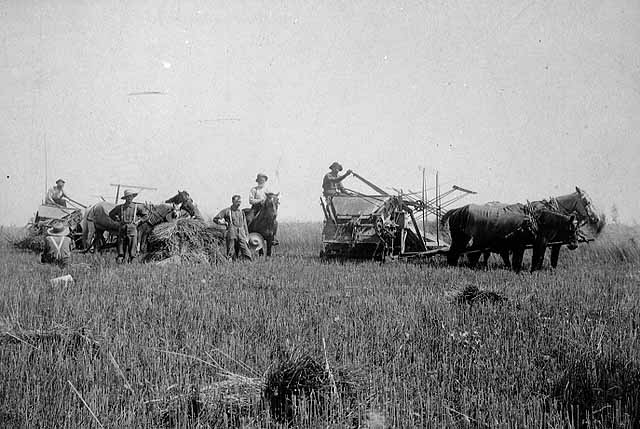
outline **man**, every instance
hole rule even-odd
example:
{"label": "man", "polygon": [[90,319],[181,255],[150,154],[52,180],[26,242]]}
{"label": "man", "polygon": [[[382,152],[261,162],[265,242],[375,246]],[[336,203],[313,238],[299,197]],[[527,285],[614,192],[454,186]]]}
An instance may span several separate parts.
{"label": "man", "polygon": [[67,267],[70,261],[71,253],[71,240],[68,236],[69,232],[69,228],[61,222],[58,222],[48,229],[44,244],[44,250],[41,256],[41,263],[47,263],[56,264],[62,268]]}
{"label": "man", "polygon": [[253,220],[260,210],[266,199],[266,195],[269,191],[266,186],[266,183],[268,179],[268,176],[262,173],[258,173],[256,178],[257,186],[251,188],[249,198],[249,204],[251,205],[251,209],[246,214],[247,225],[250,225],[252,220]]}
{"label": "man", "polygon": [[56,185],[48,190],[45,197],[45,205],[62,206],[67,207],[66,199],[69,197],[65,194],[64,189],[65,182],[63,179],[59,179],[56,181]]}
{"label": "man", "polygon": [[226,239],[227,257],[234,258],[238,257],[240,253],[246,259],[251,260],[251,254],[247,246],[248,230],[246,220],[244,213],[240,208],[241,202],[241,197],[235,194],[232,198],[232,205],[224,209],[213,218],[213,222],[227,226]]}
{"label": "man", "polygon": [[125,190],[124,196],[120,198],[126,201],[122,204],[118,205],[109,212],[109,217],[121,225],[117,243],[118,255],[116,261],[119,263],[123,263],[127,254],[129,264],[137,257],[138,225],[144,222],[148,219],[149,214],[144,205],[133,203],[134,198],[139,194],[130,190]]}
{"label": "man", "polygon": [[345,189],[341,182],[353,172],[349,169],[344,175],[340,176],[337,174],[344,168],[337,162],[333,162],[329,168],[330,172],[325,175],[323,179],[323,193],[325,197],[330,197],[336,195],[343,194],[347,193]]}

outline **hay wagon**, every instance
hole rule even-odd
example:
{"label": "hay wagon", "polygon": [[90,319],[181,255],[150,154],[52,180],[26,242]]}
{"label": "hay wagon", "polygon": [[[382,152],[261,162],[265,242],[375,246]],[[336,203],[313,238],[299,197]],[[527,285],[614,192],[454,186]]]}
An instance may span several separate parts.
{"label": "hay wagon", "polygon": [[[440,235],[438,220],[446,206],[474,192],[455,186],[451,190],[435,196],[432,200],[427,200],[424,188],[420,199],[417,192],[404,192],[394,189],[398,195],[392,195],[356,173],[352,174],[371,189],[372,193],[363,193],[349,190],[345,193],[321,198],[320,202],[324,215],[322,236],[323,248],[320,257],[384,260],[388,258],[420,258],[446,253],[450,246]],[[427,214],[435,214],[435,233],[428,233]]]}
{"label": "hay wagon", "polygon": [[81,208],[46,205],[39,206],[34,218],[33,222],[28,225],[28,229],[31,234],[44,234],[47,228],[51,227],[53,223],[61,222],[68,226],[70,231],[70,235],[77,248],[81,247],[82,239],[82,231],[81,224],[83,216],[83,212]]}

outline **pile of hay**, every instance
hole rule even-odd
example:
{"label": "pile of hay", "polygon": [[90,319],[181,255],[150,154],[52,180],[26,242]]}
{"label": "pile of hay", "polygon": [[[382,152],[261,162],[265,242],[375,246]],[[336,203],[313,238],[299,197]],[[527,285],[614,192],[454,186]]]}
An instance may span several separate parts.
{"label": "pile of hay", "polygon": [[159,261],[173,257],[179,257],[180,261],[207,261],[211,263],[216,263],[225,259],[224,244],[224,228],[216,225],[210,226],[201,220],[184,218],[173,222],[162,223],[154,227],[148,239],[148,252],[145,260],[150,261]]}
{"label": "pile of hay", "polygon": [[302,349],[293,348],[288,351],[279,353],[280,357],[270,366],[263,377],[247,377],[227,372],[219,373],[223,380],[207,386],[191,386],[186,393],[172,395],[146,402],[155,409],[153,413],[166,424],[175,425],[179,415],[186,413],[193,419],[218,426],[238,426],[242,419],[249,419],[268,410],[270,417],[279,422],[288,423],[307,420],[316,416],[331,416],[335,420],[354,418],[369,405],[361,394],[368,380],[363,372],[352,368],[337,366],[329,367],[325,359],[316,359]]}
{"label": "pile of hay", "polygon": [[46,226],[43,228],[33,225],[26,229],[26,233],[13,237],[6,237],[7,241],[12,244],[15,248],[22,250],[26,250],[40,253],[44,251],[44,247],[46,234]]}

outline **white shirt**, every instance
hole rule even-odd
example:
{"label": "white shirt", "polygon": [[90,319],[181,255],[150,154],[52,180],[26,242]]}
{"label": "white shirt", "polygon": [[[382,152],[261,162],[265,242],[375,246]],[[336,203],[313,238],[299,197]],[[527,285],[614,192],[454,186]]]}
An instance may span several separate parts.
{"label": "white shirt", "polygon": [[262,203],[266,200],[266,194],[270,192],[265,184],[262,187],[258,186],[251,188],[250,193],[249,200],[249,204],[252,205]]}

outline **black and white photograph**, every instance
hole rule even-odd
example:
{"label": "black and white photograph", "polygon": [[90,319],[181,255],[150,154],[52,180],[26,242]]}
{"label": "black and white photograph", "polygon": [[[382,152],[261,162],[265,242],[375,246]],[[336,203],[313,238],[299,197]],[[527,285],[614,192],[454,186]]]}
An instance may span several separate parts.
{"label": "black and white photograph", "polygon": [[1,0],[0,5],[0,381],[0,428],[505,428],[640,429],[640,4],[637,0],[319,1],[305,0]]}

